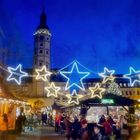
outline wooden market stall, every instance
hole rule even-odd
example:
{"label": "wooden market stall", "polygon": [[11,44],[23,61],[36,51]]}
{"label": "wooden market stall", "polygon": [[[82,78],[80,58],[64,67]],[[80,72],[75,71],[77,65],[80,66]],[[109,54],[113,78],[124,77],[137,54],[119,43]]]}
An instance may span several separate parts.
{"label": "wooden market stall", "polygon": [[8,118],[8,128],[9,130],[13,130],[15,129],[16,115],[16,111],[18,106],[22,106],[26,103],[22,100],[20,100],[14,96],[12,94],[8,89],[8,88],[5,84],[1,76],[0,78],[0,116],[1,116],[5,113],[7,114]]}

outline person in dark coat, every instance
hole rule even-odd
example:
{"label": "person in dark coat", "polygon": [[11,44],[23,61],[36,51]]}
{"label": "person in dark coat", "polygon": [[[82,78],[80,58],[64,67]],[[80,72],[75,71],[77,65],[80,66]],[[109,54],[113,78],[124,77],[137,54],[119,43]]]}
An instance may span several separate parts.
{"label": "person in dark coat", "polygon": [[16,127],[17,133],[21,134],[22,130],[23,121],[22,120],[22,114],[20,113],[21,114],[17,117],[16,122]]}
{"label": "person in dark coat", "polygon": [[73,140],[77,140],[80,139],[80,134],[81,124],[76,116],[74,119],[74,122],[72,124],[72,134],[71,135]]}

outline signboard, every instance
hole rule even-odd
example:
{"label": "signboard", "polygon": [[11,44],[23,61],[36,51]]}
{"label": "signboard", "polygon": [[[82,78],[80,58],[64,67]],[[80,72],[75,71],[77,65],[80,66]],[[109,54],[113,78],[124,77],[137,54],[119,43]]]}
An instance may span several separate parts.
{"label": "signboard", "polygon": [[101,103],[106,104],[114,104],[114,100],[112,99],[103,99],[102,98]]}

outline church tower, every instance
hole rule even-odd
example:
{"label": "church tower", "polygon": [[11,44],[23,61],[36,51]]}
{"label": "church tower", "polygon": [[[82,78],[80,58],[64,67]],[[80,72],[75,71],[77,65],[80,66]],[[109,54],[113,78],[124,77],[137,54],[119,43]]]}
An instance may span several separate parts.
{"label": "church tower", "polygon": [[42,66],[46,66],[49,71],[50,69],[50,46],[51,34],[49,30],[49,28],[46,22],[46,17],[45,10],[43,9],[41,14],[40,17],[40,23],[38,27],[37,28],[36,32],[34,34],[34,69],[38,68],[42,68]]}
{"label": "church tower", "polygon": [[[46,17],[45,10],[43,9],[40,16],[40,22],[38,27],[37,28],[35,33],[34,34],[34,66],[33,66],[35,76],[37,74],[36,71],[36,69],[42,69],[43,66],[46,66],[47,70],[50,71],[50,48],[51,34],[49,30],[49,28],[46,22]],[[37,81],[34,77],[33,85],[34,89],[33,94],[33,96],[40,97],[44,97],[45,95],[45,89],[44,89],[47,84],[48,83],[41,80],[43,79],[38,79]]]}

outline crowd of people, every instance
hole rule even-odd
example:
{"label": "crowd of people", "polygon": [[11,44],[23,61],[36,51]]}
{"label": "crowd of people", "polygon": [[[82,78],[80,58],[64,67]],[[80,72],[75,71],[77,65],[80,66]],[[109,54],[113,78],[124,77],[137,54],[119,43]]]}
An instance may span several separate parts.
{"label": "crowd of people", "polygon": [[34,129],[38,126],[46,126],[48,125],[53,126],[53,115],[52,117],[51,113],[43,112],[41,113],[33,113],[35,114],[31,113],[26,115],[23,113],[19,113],[21,114],[17,117],[16,122],[16,129],[18,133],[22,133],[20,132],[25,131],[27,130],[29,131],[33,131],[33,129]]}
{"label": "crowd of people", "polygon": [[[67,140],[140,140],[140,121],[138,121],[137,127],[132,131],[131,127],[128,124],[128,118],[125,116],[121,115],[118,117],[114,117],[114,118],[110,115],[107,116],[103,115],[100,117],[99,121],[95,123],[96,122],[88,123],[88,122],[84,116],[75,116],[67,115],[63,113],[57,113],[54,118],[51,114],[43,112],[43,113],[25,115],[24,113],[20,113],[16,120],[16,127],[17,133],[22,133],[20,132],[25,131],[25,127],[26,127],[32,131],[31,129],[34,127],[40,126],[44,127],[45,126],[54,126],[55,128],[55,132],[66,136]],[[0,119],[0,139],[5,140],[7,140],[6,135],[8,131],[8,119],[7,114],[3,114]]]}
{"label": "crowd of people", "polygon": [[[64,133],[67,138],[67,140],[135,140],[131,138],[133,137],[132,136],[135,131],[133,133],[131,127],[129,127],[128,122],[128,118],[125,116],[121,115],[117,118],[115,118],[115,119],[110,116],[106,116],[102,115],[99,120],[99,122],[94,123],[88,123],[88,121],[83,117],[78,117],[76,116],[72,118],[71,119],[70,115],[58,114],[60,115],[56,115],[55,120],[55,130],[56,132],[60,132],[62,134],[61,132],[66,132]],[[140,125],[139,123],[137,130],[140,134]],[[139,138],[138,140],[140,140],[140,135]]]}

